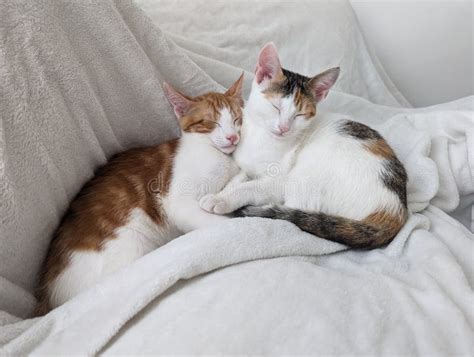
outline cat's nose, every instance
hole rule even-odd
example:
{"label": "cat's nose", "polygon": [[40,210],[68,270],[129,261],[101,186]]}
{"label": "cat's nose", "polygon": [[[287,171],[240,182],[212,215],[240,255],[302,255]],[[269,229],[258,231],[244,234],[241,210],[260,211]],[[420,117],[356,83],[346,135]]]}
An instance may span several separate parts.
{"label": "cat's nose", "polygon": [[226,138],[228,140],[233,144],[235,144],[238,140],[239,139],[238,135],[234,134],[230,135],[227,135]]}
{"label": "cat's nose", "polygon": [[278,128],[281,134],[288,132],[290,128],[289,127],[288,125],[280,124],[279,123]]}

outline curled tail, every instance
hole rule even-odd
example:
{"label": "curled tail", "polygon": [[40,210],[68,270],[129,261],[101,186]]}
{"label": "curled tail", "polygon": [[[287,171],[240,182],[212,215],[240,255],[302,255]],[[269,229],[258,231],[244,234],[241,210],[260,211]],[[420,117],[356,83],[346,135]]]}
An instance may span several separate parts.
{"label": "curled tail", "polygon": [[240,217],[247,216],[286,220],[294,224],[302,230],[322,238],[344,244],[353,248],[360,248],[369,249],[382,246],[392,241],[395,236],[406,221],[406,210],[402,210],[399,216],[384,211],[376,212],[370,215],[365,219],[361,221],[349,219],[342,217],[329,215],[322,213],[305,212],[300,210],[276,206],[265,206],[261,207],[253,206],[247,206],[233,213]]}

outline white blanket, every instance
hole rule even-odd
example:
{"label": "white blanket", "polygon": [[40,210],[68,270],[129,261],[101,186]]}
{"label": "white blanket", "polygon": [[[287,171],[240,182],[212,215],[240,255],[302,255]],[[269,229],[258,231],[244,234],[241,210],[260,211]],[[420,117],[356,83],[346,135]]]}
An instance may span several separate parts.
{"label": "white blanket", "polygon": [[[334,110],[368,124],[380,131],[394,148],[407,169],[409,177],[409,205],[413,213],[405,227],[388,247],[367,252],[346,251],[343,246],[306,234],[287,222],[251,218],[230,220],[219,226],[190,233],[175,240],[150,254],[42,318],[23,320],[5,312],[0,313],[0,354],[55,353],[91,354],[96,353],[241,353],[373,354],[474,354],[473,272],[474,237],[465,227],[446,214],[474,196],[474,106],[472,97],[439,106],[421,109],[404,109],[373,104],[368,99],[336,91],[328,97],[323,109]],[[174,73],[187,64],[184,60],[177,65]],[[206,62],[205,53],[199,53],[201,62]],[[160,51],[170,54],[166,47]],[[386,100],[394,100],[390,93]]]}
{"label": "white blanket", "polygon": [[[474,192],[472,98],[436,107],[419,110],[403,110],[377,106],[349,95],[337,94],[330,96],[341,108],[365,114],[366,121],[380,130],[394,147],[408,170],[410,206],[413,212],[407,224],[388,247],[367,252],[343,251],[343,246],[314,237],[285,222],[253,218],[231,220],[219,226],[187,234],[159,249],[42,318],[24,321],[4,327],[4,334],[9,335],[5,351],[13,353],[94,353],[100,351],[114,353],[263,353],[470,354],[474,353],[473,336],[474,316],[472,306],[474,278],[472,260],[474,237],[466,228],[437,207],[453,205],[460,195]],[[447,145],[442,149],[432,150],[437,139],[443,139]],[[381,125],[376,125],[376,118],[393,116]],[[470,171],[465,177],[461,167]]]}

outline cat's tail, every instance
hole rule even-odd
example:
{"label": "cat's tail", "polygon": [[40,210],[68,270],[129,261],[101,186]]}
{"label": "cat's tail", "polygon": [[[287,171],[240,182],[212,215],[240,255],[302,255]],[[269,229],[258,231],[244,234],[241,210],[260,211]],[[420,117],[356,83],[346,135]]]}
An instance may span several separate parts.
{"label": "cat's tail", "polygon": [[377,212],[371,215],[362,221],[354,220],[338,216],[334,216],[316,212],[305,212],[300,210],[277,206],[247,206],[234,212],[235,216],[244,217],[262,217],[266,218],[286,220],[294,224],[302,230],[316,236],[340,243],[344,244],[353,248],[371,249],[382,246],[392,241],[406,220],[406,209],[401,209],[399,214],[395,215],[385,212]]}

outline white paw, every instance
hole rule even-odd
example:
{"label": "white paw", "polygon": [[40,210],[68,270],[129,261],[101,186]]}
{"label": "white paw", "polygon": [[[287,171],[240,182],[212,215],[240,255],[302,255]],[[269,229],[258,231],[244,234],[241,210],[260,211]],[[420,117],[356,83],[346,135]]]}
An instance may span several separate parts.
{"label": "white paw", "polygon": [[230,204],[229,204],[224,200],[217,195],[213,194],[208,194],[200,199],[199,204],[202,209],[208,212],[218,214],[225,214],[229,213],[233,211],[233,209]]}
{"label": "white paw", "polygon": [[232,212],[234,210],[231,204],[222,199],[218,199],[214,207],[214,213],[224,215],[222,214],[227,214]]}
{"label": "white paw", "polygon": [[204,210],[211,213],[214,213],[214,207],[217,202],[218,202],[217,197],[215,194],[209,194],[202,197],[199,202],[200,207]]}

